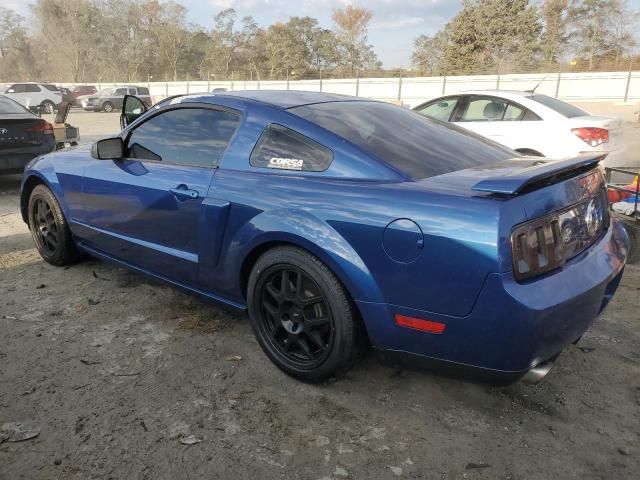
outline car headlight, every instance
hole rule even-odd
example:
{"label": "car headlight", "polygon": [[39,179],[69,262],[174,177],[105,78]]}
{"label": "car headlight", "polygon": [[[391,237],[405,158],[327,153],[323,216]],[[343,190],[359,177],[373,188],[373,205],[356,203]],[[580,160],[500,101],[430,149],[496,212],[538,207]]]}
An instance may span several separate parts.
{"label": "car headlight", "polygon": [[562,266],[565,262],[583,251],[596,241],[608,226],[610,221],[606,192],[603,186],[601,173],[597,172],[579,179],[580,184],[588,185],[585,189],[586,198],[573,205],[538,219],[527,222],[516,227],[511,236],[514,276],[519,281],[537,276]]}

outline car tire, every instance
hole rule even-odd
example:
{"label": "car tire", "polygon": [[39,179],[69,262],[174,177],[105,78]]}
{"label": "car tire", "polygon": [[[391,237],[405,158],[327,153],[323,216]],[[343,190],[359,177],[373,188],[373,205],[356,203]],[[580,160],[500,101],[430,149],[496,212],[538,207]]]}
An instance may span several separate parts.
{"label": "car tire", "polygon": [[276,247],[263,254],[254,265],[249,277],[247,294],[251,326],[262,349],[275,365],[290,376],[306,382],[317,383],[348,370],[357,356],[361,340],[360,324],[352,304],[344,288],[329,268],[317,258],[304,250],[294,247]]}
{"label": "car tire", "polygon": [[32,237],[39,253],[46,262],[58,266],[65,266],[76,262],[80,257],[67,222],[57,200],[49,188],[44,185],[37,185],[30,194],[28,206],[28,222]]}
{"label": "car tire", "polygon": [[110,102],[104,102],[102,106],[102,111],[106,113],[111,113],[114,109],[114,107],[112,103]]}
{"label": "car tire", "polygon": [[40,105],[40,106],[45,113],[50,114],[54,114],[56,109],[56,106],[54,102],[48,100],[44,100]]}

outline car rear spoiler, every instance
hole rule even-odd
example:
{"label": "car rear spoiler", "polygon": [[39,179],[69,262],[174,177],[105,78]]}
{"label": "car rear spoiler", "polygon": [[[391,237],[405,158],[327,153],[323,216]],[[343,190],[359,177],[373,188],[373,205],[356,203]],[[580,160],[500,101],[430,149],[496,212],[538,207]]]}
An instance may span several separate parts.
{"label": "car rear spoiler", "polygon": [[540,159],[540,163],[516,171],[505,175],[486,178],[473,186],[471,190],[507,195],[519,195],[552,184],[557,183],[567,178],[578,175],[595,167],[607,154],[597,153],[599,154],[583,154],[569,159],[554,161]]}

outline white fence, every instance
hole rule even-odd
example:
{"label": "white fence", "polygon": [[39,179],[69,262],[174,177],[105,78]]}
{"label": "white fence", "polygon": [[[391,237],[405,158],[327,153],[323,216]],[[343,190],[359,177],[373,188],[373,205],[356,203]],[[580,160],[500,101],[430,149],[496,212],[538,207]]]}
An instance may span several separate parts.
{"label": "white fence", "polygon": [[[438,96],[472,89],[529,90],[540,84],[535,91],[569,101],[605,101],[636,102],[640,100],[640,72],[564,73],[431,77],[401,78],[371,78],[283,81],[233,81],[149,82],[135,82],[140,86],[148,86],[153,97],[162,97],[179,94],[209,92],[216,88],[229,90],[266,89],[319,91],[367,97],[385,101],[390,101],[412,106]],[[124,85],[124,83],[99,83],[97,88],[103,88]]]}

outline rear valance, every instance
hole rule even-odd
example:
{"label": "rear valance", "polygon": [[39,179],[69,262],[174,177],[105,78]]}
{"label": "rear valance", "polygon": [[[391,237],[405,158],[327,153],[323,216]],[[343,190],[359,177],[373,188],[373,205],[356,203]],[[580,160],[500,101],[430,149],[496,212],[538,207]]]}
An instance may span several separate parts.
{"label": "rear valance", "polygon": [[471,190],[508,195],[514,195],[521,194],[556,183],[594,168],[599,162],[605,158],[606,154],[600,153],[596,154],[585,154],[569,159],[554,161],[540,159],[540,163],[505,175],[486,178],[473,186]]}

